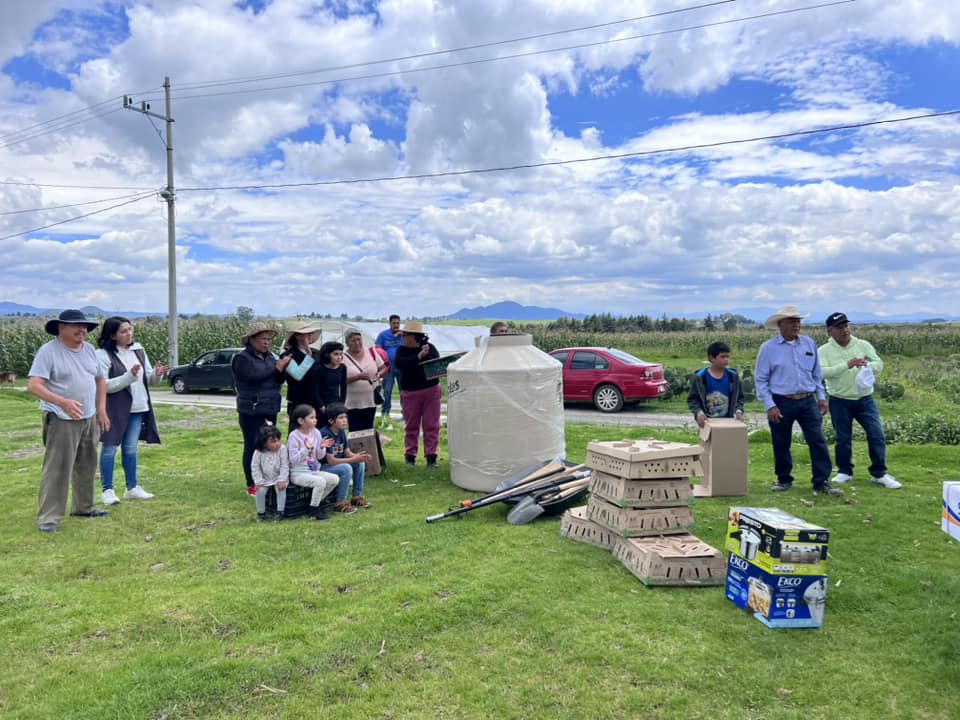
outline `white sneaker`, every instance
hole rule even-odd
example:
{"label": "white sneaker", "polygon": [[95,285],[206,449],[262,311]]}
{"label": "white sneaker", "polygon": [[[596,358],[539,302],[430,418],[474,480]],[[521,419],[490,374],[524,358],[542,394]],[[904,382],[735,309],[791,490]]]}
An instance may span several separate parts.
{"label": "white sneaker", "polygon": [[852,482],[853,478],[850,474],[842,473],[838,472],[831,480],[831,484],[846,484]]}
{"label": "white sneaker", "polygon": [[120,500],[113,489],[103,490],[102,497],[102,503],[106,506],[117,504],[121,501]]}
{"label": "white sneaker", "polygon": [[871,482],[876,485],[891,489],[898,489],[902,488],[902,483],[901,483],[888,473],[883,476],[878,478],[873,478]]}
{"label": "white sneaker", "polygon": [[134,499],[145,500],[153,498],[154,495],[145,491],[139,485],[126,491],[124,495],[124,499]]}

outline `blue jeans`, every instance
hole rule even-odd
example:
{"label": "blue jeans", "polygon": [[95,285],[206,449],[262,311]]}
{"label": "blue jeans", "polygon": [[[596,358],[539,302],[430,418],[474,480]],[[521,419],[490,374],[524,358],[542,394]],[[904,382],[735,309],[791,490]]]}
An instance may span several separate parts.
{"label": "blue jeans", "polygon": [[822,416],[815,395],[798,400],[793,400],[781,395],[773,395],[774,400],[782,415],[781,420],[777,423],[769,423],[771,433],[775,464],[775,472],[778,483],[784,484],[793,483],[793,462],[791,452],[792,432],[794,421],[799,424],[810,453],[813,486],[818,487],[827,482],[832,468],[828,447],[822,429]]}
{"label": "blue jeans", "polygon": [[828,400],[832,424],[836,434],[835,453],[838,472],[852,476],[854,468],[852,453],[852,432],[854,419],[860,424],[866,435],[871,463],[869,470],[871,477],[878,478],[886,474],[887,470],[885,459],[886,443],[879,411],[872,395],[853,400],[830,396]]}
{"label": "blue jeans", "polygon": [[138,443],[144,418],[146,413],[130,413],[127,427],[122,438],[122,446],[102,444],[99,462],[100,466],[101,486],[104,491],[113,489],[113,479],[115,463],[115,458],[118,448],[122,448],[121,453],[121,463],[124,471],[127,490],[137,487]]}
{"label": "blue jeans", "polygon": [[392,400],[394,384],[399,385],[400,377],[400,371],[393,367],[390,372],[384,376],[382,381],[383,385],[384,402],[381,407],[381,413],[385,416],[389,416],[392,408]]}
{"label": "blue jeans", "polygon": [[345,463],[334,465],[322,464],[320,470],[338,475],[339,480],[334,497],[336,502],[343,502],[347,500],[352,479],[353,487],[352,495],[355,497],[363,495],[365,480],[365,463]]}

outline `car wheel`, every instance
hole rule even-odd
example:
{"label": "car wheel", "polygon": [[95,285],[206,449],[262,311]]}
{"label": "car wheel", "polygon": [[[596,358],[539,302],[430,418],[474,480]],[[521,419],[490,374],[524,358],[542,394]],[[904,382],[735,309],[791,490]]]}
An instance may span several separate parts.
{"label": "car wheel", "polygon": [[599,387],[594,391],[593,400],[595,407],[602,412],[609,413],[618,412],[623,409],[624,401],[622,393],[615,385],[605,384]]}
{"label": "car wheel", "polygon": [[173,389],[175,393],[180,394],[186,393],[188,390],[187,384],[182,376],[178,376],[173,379],[172,384]]}

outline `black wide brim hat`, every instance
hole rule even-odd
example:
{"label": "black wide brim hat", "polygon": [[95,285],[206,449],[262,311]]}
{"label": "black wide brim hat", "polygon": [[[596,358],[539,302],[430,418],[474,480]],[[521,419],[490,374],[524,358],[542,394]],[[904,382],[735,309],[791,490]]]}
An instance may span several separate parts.
{"label": "black wide brim hat", "polygon": [[55,336],[59,335],[59,324],[81,324],[86,326],[88,331],[92,331],[99,326],[99,323],[89,320],[82,311],[75,309],[67,309],[60,313],[58,318],[49,320],[44,324],[45,331],[49,334]]}

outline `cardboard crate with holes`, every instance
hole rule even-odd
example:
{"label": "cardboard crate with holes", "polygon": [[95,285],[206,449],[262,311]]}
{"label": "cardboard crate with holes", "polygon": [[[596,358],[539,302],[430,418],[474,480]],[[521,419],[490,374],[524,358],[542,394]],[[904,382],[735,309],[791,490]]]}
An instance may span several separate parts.
{"label": "cardboard crate with holes", "polygon": [[628,479],[687,478],[702,474],[700,462],[701,446],[647,439],[643,440],[607,441],[593,441],[588,444],[586,464],[591,469]]}
{"label": "cardboard crate with holes", "polygon": [[615,546],[618,538],[617,534],[610,530],[591,521],[587,515],[587,507],[575,507],[566,510],[561,519],[561,535],[565,537],[609,550]]}
{"label": "cardboard crate with holes", "polygon": [[646,585],[723,585],[726,572],[726,564],[721,552],[690,534],[642,538],[618,538],[612,554],[623,562],[625,567]]}

